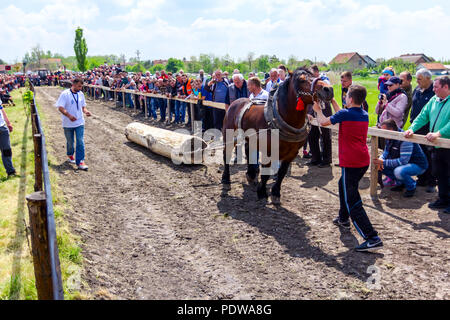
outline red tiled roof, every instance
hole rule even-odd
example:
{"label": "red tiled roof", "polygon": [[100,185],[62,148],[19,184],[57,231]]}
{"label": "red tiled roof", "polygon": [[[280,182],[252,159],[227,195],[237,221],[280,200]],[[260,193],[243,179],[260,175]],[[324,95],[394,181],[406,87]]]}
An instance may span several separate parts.
{"label": "red tiled roof", "polygon": [[429,70],[446,70],[446,68],[443,64],[439,63],[421,63],[420,65]]}
{"label": "red tiled roof", "polygon": [[329,63],[332,64],[344,64],[348,62],[353,56],[359,54],[355,52],[351,52],[353,53],[345,53],[339,54]]}

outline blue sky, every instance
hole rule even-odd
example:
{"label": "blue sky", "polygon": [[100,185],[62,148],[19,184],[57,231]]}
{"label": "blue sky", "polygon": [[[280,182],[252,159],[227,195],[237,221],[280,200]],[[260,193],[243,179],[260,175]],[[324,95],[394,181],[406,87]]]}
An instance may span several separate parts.
{"label": "blue sky", "polygon": [[228,54],[235,58],[244,58],[250,50],[258,55],[267,54],[287,58],[291,55],[298,57],[329,61],[338,53],[357,51],[375,58],[397,56],[403,53],[423,52],[438,59],[443,58],[450,59],[450,43],[447,38],[450,27],[450,5],[448,0],[425,1],[321,0],[312,1],[264,0],[188,1],[150,0],[26,0],[6,1],[0,0],[3,24],[2,41],[0,41],[0,58],[9,62],[22,58],[25,52],[38,43],[45,49],[68,55],[73,55],[74,30],[78,26],[84,28],[90,54],[124,54],[131,58],[139,48],[142,59],[155,59],[173,57],[181,58],[204,53],[212,53],[219,56]]}

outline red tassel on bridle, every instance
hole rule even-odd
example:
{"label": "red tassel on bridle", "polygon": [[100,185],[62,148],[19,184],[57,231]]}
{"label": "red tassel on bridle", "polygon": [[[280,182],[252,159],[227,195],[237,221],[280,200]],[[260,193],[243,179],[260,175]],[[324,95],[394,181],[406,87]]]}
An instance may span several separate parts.
{"label": "red tassel on bridle", "polygon": [[296,110],[299,111],[303,111],[305,109],[305,105],[302,99],[301,98],[300,96],[298,99]]}

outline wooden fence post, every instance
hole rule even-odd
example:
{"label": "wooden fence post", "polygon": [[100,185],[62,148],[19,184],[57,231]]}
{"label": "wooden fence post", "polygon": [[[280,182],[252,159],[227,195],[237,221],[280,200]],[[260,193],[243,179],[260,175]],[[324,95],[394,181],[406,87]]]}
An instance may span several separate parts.
{"label": "wooden fence post", "polygon": [[371,161],[370,186],[370,194],[372,198],[376,198],[377,196],[378,175],[378,171],[376,167],[373,163],[373,159],[378,159],[378,137],[372,135],[371,140]]}
{"label": "wooden fence post", "polygon": [[40,134],[34,134],[33,137],[35,162],[34,160],[35,166],[35,183],[34,188],[35,192],[43,191],[43,182],[42,161],[42,156],[41,152],[42,148],[42,135]]}
{"label": "wooden fence post", "polygon": [[195,112],[194,104],[192,103],[190,103],[191,117],[191,127],[192,133],[194,133],[195,127],[194,128],[195,119],[195,115],[194,110]]}
{"label": "wooden fence post", "polygon": [[51,267],[48,243],[47,216],[46,196],[44,192],[36,192],[26,197],[29,211],[30,229],[32,246],[33,260],[35,273],[36,285],[39,300],[53,300],[53,289]]}
{"label": "wooden fence post", "polygon": [[123,109],[126,109],[126,103],[125,105],[126,100],[125,97],[126,93],[123,91],[122,90],[123,105]]}
{"label": "wooden fence post", "polygon": [[144,110],[145,114],[145,118],[148,119],[148,109],[147,98],[148,97],[144,96],[144,106],[145,112]]}

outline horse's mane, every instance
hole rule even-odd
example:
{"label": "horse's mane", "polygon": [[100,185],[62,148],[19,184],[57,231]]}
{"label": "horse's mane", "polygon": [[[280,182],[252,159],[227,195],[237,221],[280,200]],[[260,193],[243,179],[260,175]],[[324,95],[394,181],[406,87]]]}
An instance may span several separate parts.
{"label": "horse's mane", "polygon": [[301,76],[307,74],[305,75],[313,76],[313,75],[309,69],[305,66],[297,68],[293,73],[290,73],[286,80],[280,85],[278,92],[279,97],[280,101],[286,101],[287,99],[289,88],[291,81],[294,81],[295,84],[297,81]]}

